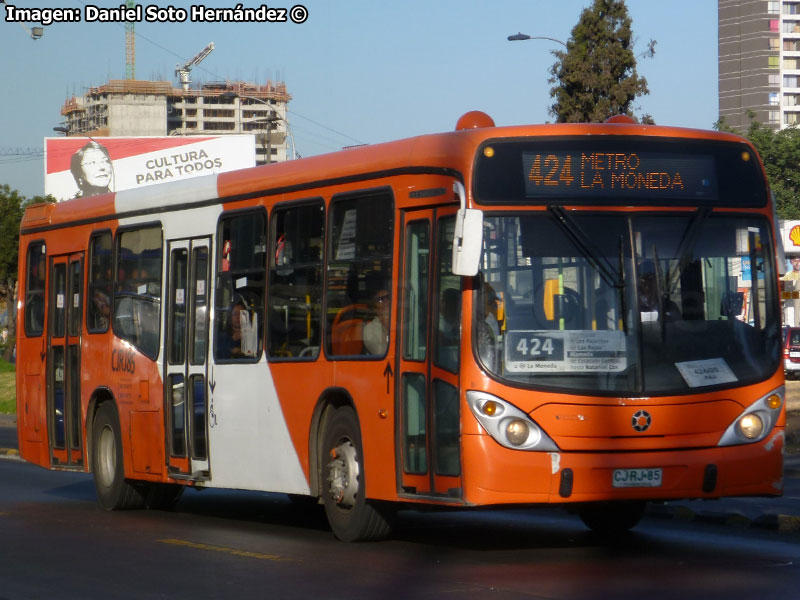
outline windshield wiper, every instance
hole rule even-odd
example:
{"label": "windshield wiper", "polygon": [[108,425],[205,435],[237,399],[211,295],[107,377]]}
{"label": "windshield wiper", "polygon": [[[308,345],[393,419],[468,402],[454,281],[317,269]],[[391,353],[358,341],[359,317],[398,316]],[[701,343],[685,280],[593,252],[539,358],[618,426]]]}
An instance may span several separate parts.
{"label": "windshield wiper", "polygon": [[677,267],[671,271],[667,263],[665,278],[666,295],[671,296],[676,289],[679,277],[688,264],[693,260],[693,253],[696,242],[701,230],[701,226],[706,220],[712,211],[709,207],[700,207],[692,216],[687,225],[677,250],[676,255],[679,259]]}
{"label": "windshield wiper", "polygon": [[[625,276],[624,253],[625,241],[624,243],[624,238],[621,234],[619,237],[619,255],[618,253],[619,266],[620,286],[618,289],[620,304],[620,308],[622,320],[622,331],[628,333],[628,319],[626,299],[626,292],[625,287],[626,283]],[[628,219],[628,226],[630,232],[630,219]]]}
{"label": "windshield wiper", "polygon": [[[662,343],[666,340],[666,319],[665,308],[670,297],[665,291],[661,284],[661,268],[656,245],[653,244],[652,250],[655,274],[655,282],[658,306],[658,319],[660,323]],[[667,273],[665,276],[665,282],[669,276],[669,268],[667,264]]]}
{"label": "windshield wiper", "polygon": [[620,266],[619,274],[596,244],[585,233],[575,221],[562,207],[551,205],[547,207],[570,240],[609,286],[615,288],[624,288],[624,273],[622,260]]}

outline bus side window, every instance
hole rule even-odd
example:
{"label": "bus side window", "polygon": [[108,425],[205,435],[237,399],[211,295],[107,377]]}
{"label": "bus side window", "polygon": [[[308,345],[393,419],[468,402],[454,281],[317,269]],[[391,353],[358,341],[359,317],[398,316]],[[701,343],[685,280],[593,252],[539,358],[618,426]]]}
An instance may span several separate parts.
{"label": "bus side window", "polygon": [[162,238],[160,225],[150,225],[137,229],[124,231],[118,234],[115,269],[117,274],[115,282],[113,326],[115,333],[120,337],[129,341],[140,350],[151,358],[156,358],[158,353],[160,330],[160,306],[162,259]]}
{"label": "bus side window", "polygon": [[319,201],[312,204],[275,209],[271,215],[269,292],[268,297],[268,353],[270,358],[277,359],[285,358],[314,359],[319,355],[322,321],[322,256],[324,233],[324,204]]}
{"label": "bus side window", "polygon": [[218,226],[217,267],[214,318],[214,356],[216,360],[254,360],[261,356],[264,325],[264,316],[266,269],[266,213],[262,208],[255,211],[239,212],[221,218]]}
{"label": "bus side window", "polygon": [[89,276],[87,309],[87,328],[90,333],[101,333],[107,331],[109,323],[112,292],[112,237],[110,232],[106,231],[95,235],[91,238],[89,248],[90,253],[89,260]]}
{"label": "bus side window", "polygon": [[30,244],[28,251],[24,316],[25,332],[28,337],[36,337],[43,333],[44,326],[45,302],[46,248],[44,242]]}
{"label": "bus side window", "polygon": [[327,323],[327,352],[333,356],[364,355],[383,357],[386,353],[391,333],[389,319],[391,303],[393,224],[394,220],[392,196],[388,191],[334,199],[331,211],[331,230],[328,252]]}

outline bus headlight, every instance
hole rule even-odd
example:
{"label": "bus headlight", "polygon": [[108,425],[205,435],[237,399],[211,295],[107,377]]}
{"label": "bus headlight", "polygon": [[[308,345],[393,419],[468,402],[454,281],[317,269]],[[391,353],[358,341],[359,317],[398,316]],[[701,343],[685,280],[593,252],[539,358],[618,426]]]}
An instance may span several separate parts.
{"label": "bus headlight", "polygon": [[759,437],[763,431],[764,427],[764,423],[757,413],[752,413],[742,417],[739,421],[738,424],[740,432],[747,438],[751,440]]}
{"label": "bus headlight", "polygon": [[473,391],[468,391],[466,395],[468,404],[473,414],[486,432],[496,441],[504,447],[512,449],[534,451],[558,451],[558,447],[527,414],[508,402],[485,392]]}
{"label": "bus headlight", "polygon": [[785,389],[783,386],[758,400],[742,412],[726,430],[717,446],[725,446],[758,442],[765,438],[771,431],[780,416],[784,401]]}
{"label": "bus headlight", "polygon": [[527,423],[520,419],[512,419],[506,426],[505,431],[506,439],[514,446],[521,446],[527,441],[530,433],[530,429]]}

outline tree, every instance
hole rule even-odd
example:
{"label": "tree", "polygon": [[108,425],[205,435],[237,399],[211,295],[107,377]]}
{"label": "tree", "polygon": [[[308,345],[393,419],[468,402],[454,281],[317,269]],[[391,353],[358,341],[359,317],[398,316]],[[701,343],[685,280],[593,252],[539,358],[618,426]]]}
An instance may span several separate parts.
{"label": "tree", "polygon": [[10,185],[4,184],[0,186],[0,296],[6,303],[8,314],[8,339],[12,341],[6,346],[3,356],[6,360],[10,360],[13,349],[13,342],[16,338],[16,287],[18,275],[19,230],[25,207],[32,204],[43,202],[55,202],[53,196],[43,197],[35,197],[29,200],[19,194],[17,190],[11,190]]}
{"label": "tree", "polygon": [[[754,119],[755,113],[748,111],[747,115],[751,122],[744,135],[752,142],[762,159],[771,190],[775,196],[778,217],[782,219],[800,220],[800,129],[793,127],[777,130],[762,124]],[[741,133],[728,126],[723,117],[714,124],[715,129],[732,133]]]}
{"label": "tree", "polygon": [[[646,79],[638,76],[632,38],[631,21],[624,0],[594,0],[592,7],[584,9],[577,24],[573,29],[565,51],[553,51],[558,61],[549,69],[552,76],[547,83],[556,84],[550,91],[550,96],[556,100],[549,110],[558,122],[601,122],[614,115],[631,113],[631,105],[636,98],[649,93]],[[654,56],[655,41],[651,40],[643,56]],[[649,114],[646,120],[653,121]]]}

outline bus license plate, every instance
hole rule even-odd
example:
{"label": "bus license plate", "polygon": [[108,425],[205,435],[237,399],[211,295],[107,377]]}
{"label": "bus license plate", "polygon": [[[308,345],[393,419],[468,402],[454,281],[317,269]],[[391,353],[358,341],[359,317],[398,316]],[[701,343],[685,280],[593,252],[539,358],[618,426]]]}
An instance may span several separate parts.
{"label": "bus license plate", "polygon": [[612,481],[613,487],[659,487],[662,483],[662,468],[632,468],[630,469],[615,469],[613,472],[613,477]]}

